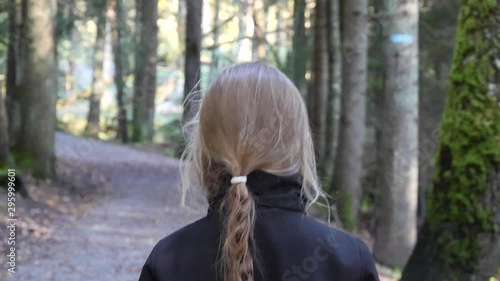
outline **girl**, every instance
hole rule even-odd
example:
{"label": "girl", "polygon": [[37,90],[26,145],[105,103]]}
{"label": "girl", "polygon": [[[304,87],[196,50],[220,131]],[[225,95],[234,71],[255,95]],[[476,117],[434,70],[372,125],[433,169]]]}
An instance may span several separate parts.
{"label": "girl", "polygon": [[244,63],[227,68],[211,83],[204,97],[199,111],[193,121],[192,138],[184,155],[185,185],[189,184],[191,178],[196,178],[208,198],[209,206],[207,216],[181,229],[158,242],[148,258],[141,272],[140,281],[276,281],[280,280],[289,281],[309,280],[320,281],[360,281],[379,280],[372,256],[364,243],[351,235],[325,225],[306,215],[304,211],[322,195],[317,179],[314,152],[305,104],[293,83],[280,71],[261,63]]}

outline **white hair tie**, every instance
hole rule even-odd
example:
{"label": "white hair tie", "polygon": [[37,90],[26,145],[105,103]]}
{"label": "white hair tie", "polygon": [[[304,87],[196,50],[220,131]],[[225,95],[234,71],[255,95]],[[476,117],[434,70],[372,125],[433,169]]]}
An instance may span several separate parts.
{"label": "white hair tie", "polygon": [[247,181],[247,177],[245,176],[239,176],[235,177],[232,177],[231,180],[231,184],[236,184],[241,183],[245,184]]}

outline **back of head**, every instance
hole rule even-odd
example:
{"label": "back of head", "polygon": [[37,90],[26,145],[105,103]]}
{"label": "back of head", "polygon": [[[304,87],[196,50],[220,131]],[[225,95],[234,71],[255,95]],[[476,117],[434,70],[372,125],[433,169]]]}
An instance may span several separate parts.
{"label": "back of head", "polygon": [[190,183],[189,178],[196,177],[209,198],[223,189],[229,189],[221,206],[221,213],[224,214],[225,228],[222,244],[221,264],[226,281],[253,280],[253,262],[249,244],[252,239],[252,230],[254,222],[254,202],[244,182],[236,183],[231,186],[222,186],[222,177],[226,175],[245,176],[254,171],[261,170],[280,176],[299,174],[303,177],[303,193],[310,203],[315,202],[321,193],[317,183],[314,153],[306,108],[301,96],[297,89],[285,75],[276,69],[261,63],[243,63],[224,69],[212,82],[207,90],[198,113],[192,122],[193,128],[192,137],[183,157],[185,170],[185,184]]}

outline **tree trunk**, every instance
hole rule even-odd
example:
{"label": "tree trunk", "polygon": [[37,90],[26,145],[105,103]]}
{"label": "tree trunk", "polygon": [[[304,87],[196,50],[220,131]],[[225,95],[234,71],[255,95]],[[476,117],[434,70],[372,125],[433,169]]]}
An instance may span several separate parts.
{"label": "tree trunk", "polygon": [[17,78],[18,85],[22,84],[23,78],[24,70],[26,63],[27,55],[27,51],[29,40],[29,38],[20,35],[26,35],[29,31],[28,32],[29,27],[28,14],[28,0],[21,0],[21,18],[22,20],[19,32],[18,31],[19,37],[18,49],[19,48],[18,56],[16,56],[19,68]]}
{"label": "tree trunk", "polygon": [[114,76],[116,87],[116,94],[118,109],[118,115],[117,117],[118,121],[117,138],[125,143],[128,142],[127,113],[125,106],[124,97],[123,65],[122,62],[121,30],[124,24],[122,17],[122,0],[110,0],[110,15],[109,20],[112,27],[112,44],[115,68],[115,76]]}
{"label": "tree trunk", "polygon": [[[177,16],[177,29],[179,46],[183,42],[185,42],[185,29],[186,25],[185,21],[186,17],[186,1],[188,0],[177,0],[178,4],[178,8],[176,18]],[[184,57],[180,55],[176,61],[177,69],[181,69],[183,65],[183,61]],[[141,0],[136,0],[139,1]]]}
{"label": "tree trunk", "polygon": [[201,25],[203,0],[187,0],[186,36],[185,74],[184,99],[184,104],[185,104],[183,116],[183,122],[184,124],[193,118],[197,112],[201,96],[199,91],[200,71],[201,63],[200,59],[201,43]]}
{"label": "tree trunk", "polygon": [[293,50],[290,54],[289,59],[292,63],[291,64],[291,77],[296,86],[299,90],[303,96],[305,96],[307,87],[306,82],[305,73],[306,75],[307,49],[307,40],[305,24],[305,16],[306,0],[295,0],[294,3],[293,29],[292,50]]}
{"label": "tree trunk", "polygon": [[[73,28],[70,32],[69,37],[70,45],[70,49],[69,53],[67,57],[67,62],[68,62],[65,75],[64,88],[67,96],[73,95],[75,91],[76,80],[75,77],[75,63],[73,60],[73,56],[76,56],[75,52],[78,52],[78,47],[77,47],[81,40],[80,35],[81,35],[79,31]],[[94,59],[93,63],[95,63],[95,57]]]}
{"label": "tree trunk", "polygon": [[340,36],[339,13],[339,0],[333,0],[328,2],[327,13],[327,20],[328,32],[327,36],[328,54],[328,82],[327,101],[326,120],[325,147],[325,156],[322,165],[323,169],[321,174],[326,180],[325,186],[329,186],[333,176],[335,157],[335,152],[337,144],[336,138],[337,136],[337,127],[338,123],[337,116],[339,109],[338,101],[340,96],[341,88],[341,69]]}
{"label": "tree trunk", "polygon": [[239,38],[241,38],[238,48],[238,61],[249,61],[253,59],[253,40],[255,33],[253,22],[252,10],[252,6],[253,0],[245,0],[241,1],[235,0],[238,4],[242,15],[239,19]]}
{"label": "tree trunk", "polygon": [[219,26],[220,0],[214,0],[214,7],[213,28],[213,42],[214,46],[216,46],[212,51],[211,67],[210,71],[211,77],[215,77],[215,75],[219,68],[219,49],[217,46],[219,43],[219,37],[220,33]]}
{"label": "tree trunk", "polygon": [[54,142],[56,122],[56,85],[57,63],[55,58],[56,50],[54,27],[54,18],[56,14],[56,0],[28,0],[27,7],[26,28],[20,36],[28,39],[26,53],[26,63],[22,82],[23,90],[20,100],[22,121],[19,141],[16,148],[17,154],[21,159],[20,164],[27,167],[36,177],[47,178],[53,176],[54,160]]}
{"label": "tree trunk", "polygon": [[[282,0],[278,0],[276,4],[276,9],[277,7],[274,17],[275,15],[276,23],[276,41],[274,42],[275,46],[277,60],[279,65],[282,65],[281,61],[283,60],[283,51],[285,50],[283,47],[283,41],[288,41],[288,37],[287,39],[286,36],[283,36],[284,31],[283,26],[283,18],[281,10],[285,8],[287,3]],[[269,22],[269,19],[265,21]]]}
{"label": "tree trunk", "polygon": [[363,147],[365,131],[367,73],[367,20],[368,0],[349,0],[342,3],[343,10],[342,21],[342,71],[341,113],[339,128],[338,145],[334,172],[333,187],[340,192],[340,208],[339,214],[346,228],[351,230],[356,228],[362,190],[361,185],[363,162]]}
{"label": "tree trunk", "polygon": [[312,84],[311,101],[311,106],[310,113],[316,157],[319,164],[323,158],[324,148],[324,138],[326,130],[326,98],[328,87],[328,54],[326,37],[327,33],[327,23],[326,16],[327,0],[317,0],[315,10],[315,29],[313,63]]}
{"label": "tree trunk", "polygon": [[[500,22],[500,8],[495,1],[481,1],[461,0],[454,56],[447,102],[443,119],[436,164],[436,172],[432,190],[429,197],[427,217],[415,249],[406,267],[401,280],[406,281],[419,280],[458,280],[463,281],[488,280],[497,273],[500,259],[500,154],[499,146],[500,132],[500,70],[494,62],[500,60],[500,52],[496,45],[500,38],[497,27]],[[429,263],[430,258],[436,262]]]}
{"label": "tree trunk", "polygon": [[[4,169],[8,167],[10,155],[9,152],[9,142],[8,135],[7,120],[7,116],[5,110],[5,105],[2,94],[0,94],[0,171],[4,172]],[[0,175],[3,176],[5,175]]]}
{"label": "tree trunk", "polygon": [[418,175],[418,0],[388,0],[387,5],[390,13],[394,15],[388,22],[385,48],[385,73],[384,90],[382,100],[381,136],[379,149],[383,156],[378,164],[381,170],[376,181],[379,185],[376,190],[382,195],[378,197],[377,210],[376,242],[374,248],[374,255],[379,262],[385,265],[403,267],[411,253],[416,241],[417,227]]}
{"label": "tree trunk", "polygon": [[[367,104],[367,116],[375,117],[367,119],[367,131],[370,130],[369,125],[373,126],[374,134],[373,146],[375,147],[373,156],[368,150],[365,155],[365,162],[373,163],[373,165],[368,166],[367,175],[364,180],[373,183],[366,186],[365,192],[364,196],[371,197],[374,203],[378,202],[378,196],[386,196],[377,189],[381,185],[377,181],[383,179],[379,175],[384,173],[383,169],[377,164],[383,162],[385,157],[384,153],[380,150],[382,138],[383,100],[383,83],[385,75],[383,62],[385,58],[380,54],[383,54],[385,41],[384,34],[384,28],[387,21],[383,17],[373,22],[375,31],[374,36],[370,38],[370,46],[368,54],[368,58],[376,58],[375,63],[369,63],[368,72],[368,100],[372,99],[373,101],[370,108],[370,103]],[[373,9],[371,12],[375,15],[381,15],[385,10],[385,0],[372,0],[370,4],[372,5]],[[372,219],[370,222],[370,227],[373,231],[376,225],[377,209],[375,204],[372,213]],[[368,141],[368,145],[372,144]]]}
{"label": "tree trunk", "polygon": [[[75,88],[74,85],[75,80],[73,75],[74,67],[74,63],[71,57],[69,58],[68,59],[68,65],[66,70],[65,79],[65,89],[66,93],[68,96],[73,94]],[[78,31],[74,31],[75,34]]]}
{"label": "tree trunk", "polygon": [[152,142],[154,133],[154,117],[156,89],[156,68],[158,39],[157,35],[158,31],[157,21],[158,15],[158,0],[148,0],[146,1],[138,1],[139,5],[136,10],[140,11],[140,21],[136,31],[140,33],[140,42],[136,47],[135,66],[133,114],[133,141],[138,142]]}
{"label": "tree trunk", "polygon": [[[9,147],[9,139],[7,122],[7,118],[4,100],[2,95],[0,93],[0,173],[0,185],[7,190],[8,186],[8,180],[9,176],[7,173],[9,169],[15,169],[16,167],[10,154]],[[22,180],[19,174],[15,176],[15,192],[20,193],[22,197],[27,198],[31,198],[27,189]]]}
{"label": "tree trunk", "polygon": [[254,29],[253,46],[253,60],[265,61],[266,56],[265,41],[265,24],[266,20],[265,17],[264,4],[263,0],[253,0],[252,15]]}
{"label": "tree trunk", "polygon": [[[17,74],[16,63],[16,49],[17,41],[16,36],[17,32],[16,27],[16,0],[9,0],[10,9],[9,10],[9,39],[7,59],[6,92],[6,98],[7,112],[3,112],[5,120],[5,125],[9,126],[7,131],[5,131],[6,137],[12,130],[13,125],[6,125],[10,123],[10,118],[14,119],[16,98],[16,79]],[[7,141],[6,146],[7,151],[10,147],[10,144]],[[7,117],[9,118],[9,122],[7,122]],[[3,144],[0,140],[0,146]],[[2,163],[1,158],[0,159],[0,163]]]}
{"label": "tree trunk", "polygon": [[[193,119],[196,115],[201,101],[200,86],[200,73],[201,63],[200,59],[201,45],[201,28],[202,14],[203,0],[187,0],[186,31],[186,37],[185,70],[184,101],[183,118],[182,123],[184,125]],[[183,130],[183,139],[188,141],[191,137],[191,131]],[[186,194],[184,189],[181,194],[181,206],[184,207]],[[184,143],[179,149],[178,154],[181,154],[184,149]]]}
{"label": "tree trunk", "polygon": [[100,129],[100,111],[101,99],[104,94],[105,89],[104,74],[103,69],[105,50],[105,38],[106,18],[104,13],[105,9],[103,6],[103,11],[98,16],[96,29],[96,38],[93,62],[93,69],[92,92],[89,101],[89,110],[87,120],[86,132],[93,136],[98,136]]}
{"label": "tree trunk", "polygon": [[[13,58],[8,57],[8,64],[7,68],[8,81],[14,77],[16,85],[14,90],[9,89],[11,86],[7,85],[8,89],[7,89],[6,102],[7,108],[8,130],[10,147],[15,146],[18,141],[22,123],[21,125],[20,93],[22,92],[22,86],[24,66],[26,62],[26,53],[28,38],[20,35],[27,34],[27,22],[28,0],[21,0],[21,24],[18,30],[15,27],[16,22],[14,20],[16,13],[15,9],[11,9],[9,15],[9,56],[13,55],[15,57]],[[11,70],[15,70],[15,74],[9,74]]]}

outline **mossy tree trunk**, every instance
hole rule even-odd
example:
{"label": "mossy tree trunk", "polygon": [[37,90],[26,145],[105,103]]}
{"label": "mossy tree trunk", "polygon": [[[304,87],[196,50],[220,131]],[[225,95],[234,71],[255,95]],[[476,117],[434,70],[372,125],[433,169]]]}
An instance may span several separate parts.
{"label": "mossy tree trunk", "polygon": [[342,36],[342,71],[341,115],[339,126],[338,144],[333,181],[333,187],[340,192],[340,216],[347,229],[355,229],[357,225],[357,220],[362,190],[361,185],[363,161],[363,147],[365,132],[367,73],[368,32],[367,27],[368,0],[344,0],[342,4],[341,18]]}
{"label": "mossy tree trunk", "polygon": [[137,12],[139,17],[137,23],[137,38],[140,40],[136,46],[135,65],[134,88],[133,111],[133,121],[132,140],[136,142],[152,142],[154,133],[154,121],[156,88],[156,66],[157,62],[158,28],[157,24],[158,14],[158,0],[144,0],[142,1],[137,1]]}
{"label": "mossy tree trunk", "polygon": [[56,123],[56,96],[57,92],[56,81],[57,70],[54,19],[56,15],[56,0],[29,0],[27,6],[26,28],[22,32],[21,36],[27,40],[26,57],[25,67],[23,71],[22,92],[20,97],[21,121],[21,129],[16,147],[16,154],[21,160],[18,164],[24,166],[37,177],[46,178],[53,176],[54,160],[54,143]]}
{"label": "mossy tree trunk", "polygon": [[[10,154],[9,147],[9,140],[7,122],[7,118],[4,101],[2,96],[0,93],[0,187],[7,189],[8,175],[8,169],[16,169],[16,166]],[[15,181],[16,183],[16,192],[18,192],[25,198],[31,198],[21,178],[19,169],[16,173],[17,173]]]}
{"label": "mossy tree trunk", "polygon": [[380,263],[390,266],[403,267],[411,254],[417,238],[418,167],[418,0],[389,0],[385,2],[389,13],[393,15],[387,23],[385,37],[384,54],[384,90],[382,95],[380,128],[381,132],[379,146],[381,156],[377,165],[381,171],[377,174],[377,190],[380,195],[377,199],[377,214],[376,239],[374,247],[374,257]]}
{"label": "mossy tree trunk", "polygon": [[402,281],[486,280],[498,273],[500,265],[500,83],[500,72],[498,62],[500,58],[500,34],[498,30],[500,23],[500,7],[495,0],[461,0],[453,64],[450,76],[450,87],[442,127],[436,165],[436,172],[432,190],[428,200],[428,208],[427,217],[415,249],[403,273]]}

